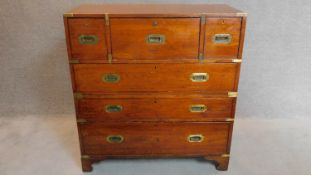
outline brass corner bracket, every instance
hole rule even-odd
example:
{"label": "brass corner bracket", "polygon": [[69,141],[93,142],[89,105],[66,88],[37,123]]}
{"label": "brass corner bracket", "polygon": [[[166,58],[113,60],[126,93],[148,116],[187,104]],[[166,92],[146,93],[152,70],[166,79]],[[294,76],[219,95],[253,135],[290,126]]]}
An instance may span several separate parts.
{"label": "brass corner bracket", "polygon": [[83,94],[79,92],[74,92],[74,98],[77,99],[82,99],[83,98]]}
{"label": "brass corner bracket", "polygon": [[88,155],[81,155],[81,159],[90,159],[92,158]]}
{"label": "brass corner bracket", "polygon": [[222,154],[221,157],[230,157],[230,154]]}
{"label": "brass corner bracket", "polygon": [[201,24],[205,24],[206,22],[206,16],[205,15],[201,15],[200,20]]}
{"label": "brass corner bracket", "polygon": [[225,121],[230,122],[234,121],[234,118],[226,118]]}
{"label": "brass corner bracket", "polygon": [[86,119],[80,118],[78,120],[77,118],[77,123],[82,124],[84,124],[88,122]]}
{"label": "brass corner bracket", "polygon": [[69,59],[69,64],[78,64],[79,62],[79,60],[77,59],[71,59],[70,61]]}
{"label": "brass corner bracket", "polygon": [[237,97],[238,96],[238,92],[230,92],[232,91],[228,92],[228,97]]}
{"label": "brass corner bracket", "polygon": [[110,63],[112,63],[112,58],[113,60],[112,55],[110,52],[107,56],[108,58],[108,63],[112,64]]}
{"label": "brass corner bracket", "polygon": [[242,61],[242,59],[232,59],[232,62],[235,63],[241,63]]}
{"label": "brass corner bracket", "polygon": [[74,14],[72,13],[65,13],[64,12],[63,17],[74,17]]}
{"label": "brass corner bracket", "polygon": [[108,26],[109,26],[110,22],[109,21],[109,16],[107,12],[105,15],[105,25]]}

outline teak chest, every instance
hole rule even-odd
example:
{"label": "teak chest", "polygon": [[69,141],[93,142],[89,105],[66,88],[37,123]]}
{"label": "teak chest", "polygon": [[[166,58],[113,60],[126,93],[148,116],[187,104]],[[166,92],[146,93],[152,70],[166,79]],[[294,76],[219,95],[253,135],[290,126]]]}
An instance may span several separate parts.
{"label": "teak chest", "polygon": [[226,5],[189,4],[125,5],[101,4],[103,5],[82,5],[64,14],[64,20],[76,113],[80,142],[82,166],[83,171],[91,171],[94,162],[110,158],[169,157],[202,157],[215,162],[217,170],[227,170],[229,161],[232,131],[234,120],[238,85],[241,62],[246,21],[246,14]]}

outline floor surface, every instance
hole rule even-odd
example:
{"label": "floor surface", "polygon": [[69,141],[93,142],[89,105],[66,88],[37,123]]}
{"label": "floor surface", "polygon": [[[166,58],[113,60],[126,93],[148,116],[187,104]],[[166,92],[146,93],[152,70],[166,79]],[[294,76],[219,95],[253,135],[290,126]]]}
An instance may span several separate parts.
{"label": "floor surface", "polygon": [[[229,170],[225,172],[217,171],[212,164],[195,159],[148,159],[126,160],[106,160],[94,165],[94,169],[92,173],[84,173],[92,175],[137,175],[141,174],[148,175],[172,175],[176,174],[181,175],[215,175],[219,174],[228,175],[307,175],[311,173],[311,129],[310,125],[311,119],[268,119],[264,120],[250,119],[237,119],[235,123]],[[82,175],[79,157],[80,157],[77,131],[73,115],[55,115],[51,116],[40,116],[0,117],[0,175]]]}

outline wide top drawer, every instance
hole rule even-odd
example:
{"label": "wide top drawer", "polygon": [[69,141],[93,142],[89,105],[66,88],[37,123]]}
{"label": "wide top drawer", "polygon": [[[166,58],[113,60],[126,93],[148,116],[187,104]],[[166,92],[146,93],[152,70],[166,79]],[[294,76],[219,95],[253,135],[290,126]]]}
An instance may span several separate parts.
{"label": "wide top drawer", "polygon": [[113,58],[117,61],[121,59],[125,60],[142,59],[146,60],[151,59],[155,60],[160,59],[198,59],[199,40],[200,18],[112,18],[110,20],[111,30],[112,50]]}

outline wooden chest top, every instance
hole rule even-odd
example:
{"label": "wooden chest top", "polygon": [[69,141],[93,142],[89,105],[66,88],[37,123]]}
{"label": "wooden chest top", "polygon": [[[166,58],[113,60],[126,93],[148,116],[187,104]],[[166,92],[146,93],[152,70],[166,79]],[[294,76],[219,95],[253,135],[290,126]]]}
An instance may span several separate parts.
{"label": "wooden chest top", "polygon": [[213,16],[246,16],[246,13],[236,9],[224,4],[164,4],[166,5],[160,4],[84,4],[80,6],[68,12],[67,12],[65,16],[86,17],[101,17],[108,13],[111,16],[115,16],[115,17],[119,16],[140,17],[156,17],[165,16],[165,17],[172,16],[170,17],[179,16],[193,16],[193,17],[202,15]]}

